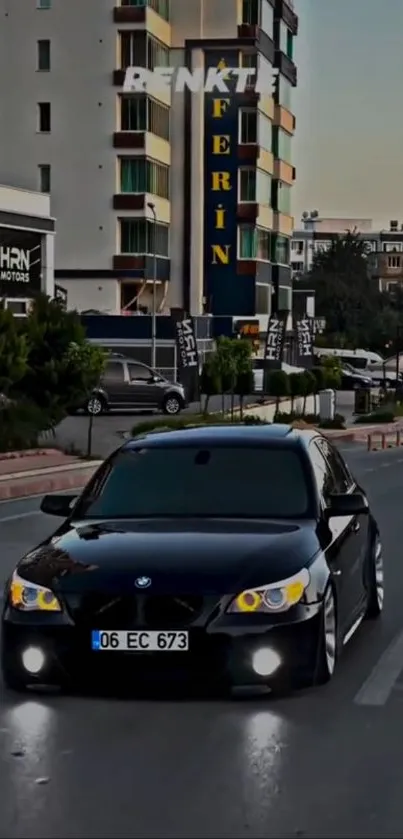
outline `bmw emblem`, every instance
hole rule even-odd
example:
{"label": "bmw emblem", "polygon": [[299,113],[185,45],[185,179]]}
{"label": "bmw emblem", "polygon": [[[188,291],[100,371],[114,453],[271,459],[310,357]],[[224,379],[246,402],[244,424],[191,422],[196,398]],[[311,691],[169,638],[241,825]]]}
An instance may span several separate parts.
{"label": "bmw emblem", "polygon": [[151,580],[149,577],[145,576],[140,576],[142,577],[138,577],[135,581],[135,586],[140,589],[143,589],[148,588],[151,584]]}

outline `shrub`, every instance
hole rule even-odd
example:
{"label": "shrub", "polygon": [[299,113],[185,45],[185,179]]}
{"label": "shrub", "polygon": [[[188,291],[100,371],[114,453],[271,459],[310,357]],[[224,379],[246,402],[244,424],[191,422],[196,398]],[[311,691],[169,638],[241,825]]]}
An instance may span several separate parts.
{"label": "shrub", "polygon": [[365,415],[361,415],[355,419],[355,424],[382,424],[391,423],[395,421],[395,414],[393,410],[385,410],[381,409],[370,413]]}
{"label": "shrub", "polygon": [[46,414],[34,404],[26,401],[25,402],[13,403],[8,405],[1,410],[0,431],[0,451],[4,452],[16,450],[23,450],[37,447],[39,438],[42,432],[48,429],[49,426]]}
{"label": "shrub", "polygon": [[164,418],[146,421],[138,424],[133,427],[131,432],[132,437],[136,437],[155,432],[160,432],[178,430],[189,428],[212,425],[223,426],[237,424],[251,425],[272,424],[256,415],[247,415],[242,419],[239,414],[232,418],[230,417],[224,418],[219,414],[210,414],[206,416],[201,414],[187,415],[180,417]]}
{"label": "shrub", "polygon": [[329,419],[320,421],[318,427],[321,429],[345,429],[346,425],[345,424],[345,419],[341,414],[336,414],[332,420]]}

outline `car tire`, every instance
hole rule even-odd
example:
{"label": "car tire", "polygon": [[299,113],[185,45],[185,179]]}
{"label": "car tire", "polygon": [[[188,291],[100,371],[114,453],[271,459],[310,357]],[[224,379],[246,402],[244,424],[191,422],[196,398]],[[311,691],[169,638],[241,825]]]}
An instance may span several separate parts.
{"label": "car tire", "polygon": [[370,620],[379,619],[383,611],[384,595],[384,574],[382,545],[378,534],[376,534],[370,549],[368,572],[368,597],[365,618]]}
{"label": "car tire", "polygon": [[337,605],[333,587],[330,583],[325,590],[320,617],[317,661],[314,676],[314,684],[319,685],[323,685],[327,683],[332,679],[337,665],[338,653]]}
{"label": "car tire", "polygon": [[105,399],[100,395],[93,395],[87,400],[86,407],[86,413],[91,416],[99,416],[106,412],[107,408],[107,404]]}
{"label": "car tire", "polygon": [[173,416],[177,415],[181,411],[183,407],[183,403],[179,396],[175,394],[168,394],[165,398],[162,407],[164,414],[168,415]]}

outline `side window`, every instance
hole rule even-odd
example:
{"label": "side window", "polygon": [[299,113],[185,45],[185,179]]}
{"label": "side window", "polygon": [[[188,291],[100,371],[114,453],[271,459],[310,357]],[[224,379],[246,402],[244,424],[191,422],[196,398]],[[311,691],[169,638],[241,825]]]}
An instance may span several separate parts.
{"label": "side window", "polygon": [[120,383],[124,381],[124,369],[122,364],[118,362],[108,362],[103,377],[104,381],[112,383]]}
{"label": "side window", "polygon": [[335,479],[326,459],[320,450],[316,442],[312,442],[309,450],[317,484],[320,495],[326,499],[329,495],[337,492]]}
{"label": "side window", "polygon": [[149,382],[153,374],[151,370],[143,365],[130,363],[128,365],[129,373],[129,377],[130,381],[136,380],[137,381],[145,381]]}
{"label": "side window", "polygon": [[327,440],[321,440],[318,445],[326,458],[329,464],[334,476],[336,484],[336,488],[335,492],[340,493],[346,493],[352,488],[354,481],[338,452]]}

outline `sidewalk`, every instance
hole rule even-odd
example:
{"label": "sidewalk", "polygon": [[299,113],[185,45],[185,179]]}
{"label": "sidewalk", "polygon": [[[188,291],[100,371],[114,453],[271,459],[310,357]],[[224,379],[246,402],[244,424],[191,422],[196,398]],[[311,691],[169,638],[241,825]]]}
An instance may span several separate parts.
{"label": "sidewalk", "polygon": [[45,449],[41,451],[35,450],[28,452],[16,452],[4,454],[0,454],[0,501],[69,490],[74,490],[83,488],[102,461],[88,461],[75,457],[65,455],[57,450]]}

